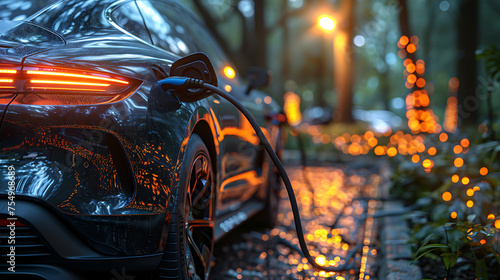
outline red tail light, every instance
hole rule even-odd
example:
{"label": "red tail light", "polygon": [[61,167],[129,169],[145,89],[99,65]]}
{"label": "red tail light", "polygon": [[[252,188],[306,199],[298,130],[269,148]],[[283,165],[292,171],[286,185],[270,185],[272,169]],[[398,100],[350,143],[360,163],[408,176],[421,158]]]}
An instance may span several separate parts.
{"label": "red tail light", "polygon": [[6,218],[0,218],[0,227],[5,227],[16,224],[14,225],[20,227],[24,227],[27,226],[23,223],[19,221],[15,220],[10,220]]}
{"label": "red tail light", "polygon": [[41,67],[24,67],[22,71],[14,68],[0,66],[0,104],[4,104],[11,100],[5,96],[15,93],[19,93],[19,95],[11,104],[62,105],[97,104],[114,102],[122,100],[134,92],[140,84],[140,81],[129,79],[95,71],[82,71],[70,69]]}

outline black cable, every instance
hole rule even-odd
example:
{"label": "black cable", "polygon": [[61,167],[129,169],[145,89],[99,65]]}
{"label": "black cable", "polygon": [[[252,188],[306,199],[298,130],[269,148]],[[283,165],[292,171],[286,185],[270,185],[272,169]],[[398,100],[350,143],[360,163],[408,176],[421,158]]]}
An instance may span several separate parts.
{"label": "black cable", "polygon": [[[351,250],[344,264],[338,267],[327,267],[317,264],[308,249],[304,238],[304,234],[296,199],[292,185],[284,167],[256,121],[251,114],[239,101],[229,94],[215,86],[205,83],[201,80],[184,77],[170,77],[159,81],[159,85],[166,85],[168,89],[172,89],[183,90],[175,94],[182,97],[186,90],[192,88],[204,88],[222,97],[231,103],[242,113],[252,126],[274,164],[278,170],[287,190],[294,218],[294,222],[301,251],[310,264],[315,268],[327,272],[339,272],[348,270],[349,260],[353,256],[355,252],[361,248],[360,244],[353,250]],[[373,215],[373,217],[380,217],[405,214],[412,211],[415,205],[402,211],[382,213],[381,215]],[[190,93],[189,95],[190,99],[196,93]],[[361,200],[370,198],[361,198]],[[384,200],[382,199],[374,199],[377,200]]]}
{"label": "black cable", "polygon": [[245,117],[250,123],[279,172],[285,185],[289,197],[298,239],[300,246],[302,252],[310,264],[317,269],[327,272],[335,272],[346,271],[349,264],[348,260],[342,265],[338,267],[328,267],[322,266],[316,263],[314,258],[311,255],[307,247],[304,237],[304,233],[300,218],[298,206],[291,182],[282,163],[272,148],[257,122],[250,113],[237,99],[218,88],[212,85],[204,83],[202,87],[215,93],[227,100],[235,106]]}

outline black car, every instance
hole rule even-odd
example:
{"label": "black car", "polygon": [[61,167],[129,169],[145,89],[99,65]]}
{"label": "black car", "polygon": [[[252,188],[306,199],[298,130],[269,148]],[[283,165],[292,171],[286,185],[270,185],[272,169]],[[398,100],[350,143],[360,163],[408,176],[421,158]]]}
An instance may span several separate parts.
{"label": "black car", "polygon": [[0,1],[0,165],[0,278],[5,279],[127,279],[131,275],[140,275],[152,279],[208,279],[214,242],[251,217],[260,214],[258,221],[271,226],[276,219],[278,178],[250,124],[234,106],[215,95],[193,102],[180,101],[177,96],[159,86],[158,81],[169,76],[173,62],[190,54],[204,52],[213,63],[219,86],[238,98],[254,115],[274,145],[280,143],[280,128],[268,119],[280,108],[263,93],[248,88],[196,16],[179,3],[167,0],[128,0]]}

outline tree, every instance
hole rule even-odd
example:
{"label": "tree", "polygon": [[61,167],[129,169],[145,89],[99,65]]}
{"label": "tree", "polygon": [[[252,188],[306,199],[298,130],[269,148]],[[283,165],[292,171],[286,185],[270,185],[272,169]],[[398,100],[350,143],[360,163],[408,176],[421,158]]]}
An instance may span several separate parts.
{"label": "tree", "polygon": [[337,114],[337,121],[344,123],[350,123],[355,122],[352,115],[353,99],[353,88],[354,58],[352,40],[353,42],[354,20],[354,9],[356,1],[345,0],[341,2],[340,12],[337,17],[342,18],[342,22],[336,31],[334,45],[334,82],[338,92]]}
{"label": "tree", "polygon": [[478,118],[479,101],[475,94],[477,83],[477,68],[475,52],[477,48],[478,36],[478,1],[474,0],[459,0],[459,12],[457,20],[457,25],[458,29],[457,36],[458,63],[457,76],[459,80],[459,88],[457,93],[459,118],[459,124],[464,125],[476,125]]}

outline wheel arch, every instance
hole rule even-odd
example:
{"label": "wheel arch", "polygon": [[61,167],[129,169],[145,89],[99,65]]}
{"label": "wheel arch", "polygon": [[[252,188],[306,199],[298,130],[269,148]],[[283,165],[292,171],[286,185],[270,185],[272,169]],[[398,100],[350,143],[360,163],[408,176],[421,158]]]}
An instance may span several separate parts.
{"label": "wheel arch", "polygon": [[211,129],[210,126],[206,120],[202,119],[197,122],[192,130],[191,134],[197,134],[202,140],[208,149],[212,164],[212,168],[214,169],[214,173],[217,174],[218,170],[217,161],[217,152],[214,139],[215,139]]}

